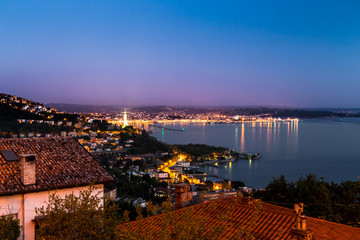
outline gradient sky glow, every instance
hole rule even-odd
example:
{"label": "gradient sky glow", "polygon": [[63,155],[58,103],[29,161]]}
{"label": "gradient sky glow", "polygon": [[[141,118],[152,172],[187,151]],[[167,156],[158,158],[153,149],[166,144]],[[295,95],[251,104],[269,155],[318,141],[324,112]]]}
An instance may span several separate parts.
{"label": "gradient sky glow", "polygon": [[303,107],[360,107],[360,1],[212,1],[208,0],[154,1],[126,1],[56,0],[32,1],[0,0],[0,92],[12,94],[46,103],[55,102],[85,104],[168,105],[273,105]]}

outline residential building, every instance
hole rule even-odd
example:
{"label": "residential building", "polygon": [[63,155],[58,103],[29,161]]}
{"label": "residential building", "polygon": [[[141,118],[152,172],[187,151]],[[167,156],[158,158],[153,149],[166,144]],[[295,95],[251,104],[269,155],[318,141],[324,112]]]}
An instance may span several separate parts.
{"label": "residential building", "polygon": [[87,190],[92,183],[97,189],[93,192],[100,197],[104,195],[104,184],[115,181],[114,179],[78,142],[71,137],[56,137],[52,138],[46,138],[0,139],[0,215],[11,215],[20,220],[20,224],[22,228],[20,239],[32,240],[35,239],[35,209],[43,206],[48,200],[50,194],[55,193],[61,197],[71,193],[78,195],[80,191]]}
{"label": "residential building", "polygon": [[182,167],[185,168],[189,168],[190,166],[190,162],[188,161],[179,161],[178,160],[177,165]]}
{"label": "residential building", "polygon": [[157,170],[155,173],[155,178],[158,180],[164,179],[168,179],[169,177],[168,173],[160,170]]}

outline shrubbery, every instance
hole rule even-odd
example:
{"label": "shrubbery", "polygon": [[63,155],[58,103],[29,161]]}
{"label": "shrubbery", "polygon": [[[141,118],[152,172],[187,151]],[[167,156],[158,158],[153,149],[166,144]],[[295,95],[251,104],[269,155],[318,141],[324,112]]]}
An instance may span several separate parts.
{"label": "shrubbery", "polygon": [[20,235],[21,229],[19,220],[15,219],[11,216],[1,216],[0,219],[0,240],[17,240]]}
{"label": "shrubbery", "polygon": [[294,203],[299,203],[301,202],[305,204],[305,214],[309,216],[320,218],[353,226],[360,227],[360,181],[347,181],[339,183],[329,183],[313,174],[309,174],[306,178],[302,177],[296,182],[289,182],[282,176],[275,178],[269,183],[264,192],[258,192],[255,197],[260,198],[264,201],[285,206],[286,207],[292,208]]}

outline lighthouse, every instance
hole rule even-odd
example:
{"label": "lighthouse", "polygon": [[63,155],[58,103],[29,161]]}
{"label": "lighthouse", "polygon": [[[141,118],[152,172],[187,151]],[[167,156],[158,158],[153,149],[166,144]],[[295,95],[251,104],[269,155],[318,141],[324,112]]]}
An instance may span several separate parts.
{"label": "lighthouse", "polygon": [[126,109],[125,107],[124,113],[123,117],[124,115],[123,126],[124,127],[126,127],[128,125],[127,118],[127,114]]}

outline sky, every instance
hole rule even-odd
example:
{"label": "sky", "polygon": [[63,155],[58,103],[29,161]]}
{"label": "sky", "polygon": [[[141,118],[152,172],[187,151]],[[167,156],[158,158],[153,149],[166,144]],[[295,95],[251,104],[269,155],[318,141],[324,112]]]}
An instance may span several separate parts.
{"label": "sky", "polygon": [[178,1],[134,1],[110,0],[102,1],[82,0],[70,1],[66,0],[36,1],[0,0],[0,92],[12,94],[45,103],[62,103],[112,105],[149,105],[244,106],[255,105],[305,107],[360,107],[360,1],[241,1],[184,0]]}

